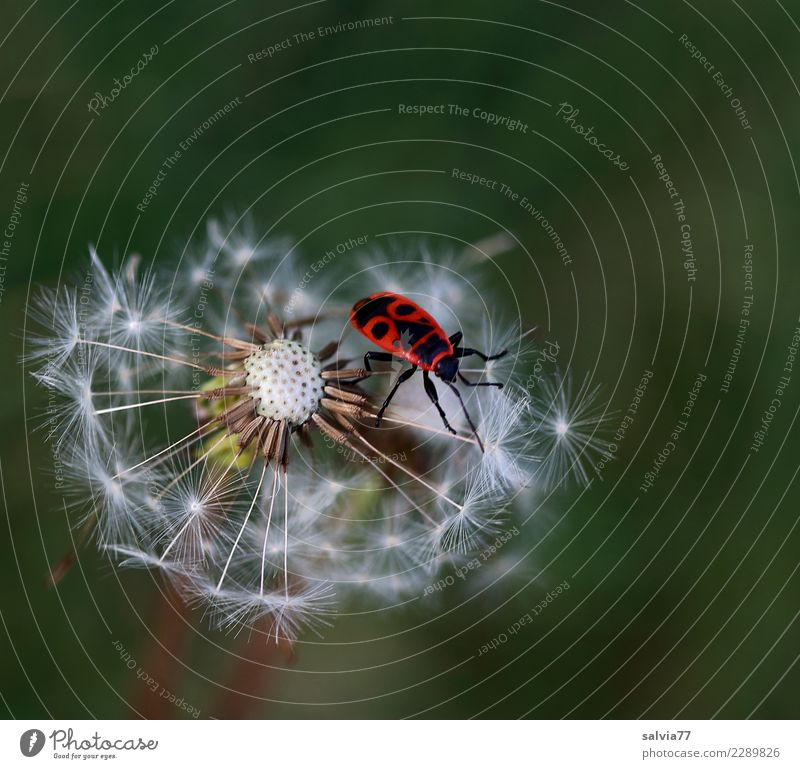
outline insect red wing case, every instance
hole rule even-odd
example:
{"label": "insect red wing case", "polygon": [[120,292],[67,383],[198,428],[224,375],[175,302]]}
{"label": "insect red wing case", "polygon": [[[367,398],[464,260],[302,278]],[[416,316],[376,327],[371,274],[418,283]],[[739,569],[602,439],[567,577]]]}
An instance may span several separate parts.
{"label": "insect red wing case", "polygon": [[350,322],[359,331],[382,349],[431,372],[442,358],[453,355],[453,347],[447,335],[435,319],[415,302],[401,295],[390,292],[378,292],[358,301],[351,311]]}

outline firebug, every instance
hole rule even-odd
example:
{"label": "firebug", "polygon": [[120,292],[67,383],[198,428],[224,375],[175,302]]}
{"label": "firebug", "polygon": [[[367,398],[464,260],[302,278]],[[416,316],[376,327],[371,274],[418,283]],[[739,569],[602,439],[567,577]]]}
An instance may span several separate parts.
{"label": "firebug", "polygon": [[365,369],[372,372],[371,361],[389,362],[396,357],[406,361],[412,366],[400,374],[377,414],[376,426],[380,426],[384,413],[401,384],[408,380],[418,369],[422,370],[425,391],[439,413],[446,429],[455,434],[438,399],[436,388],[430,374],[437,376],[456,394],[468,423],[481,449],[483,445],[455,384],[456,379],[468,386],[484,386],[502,388],[504,384],[496,382],[470,382],[459,370],[459,360],[473,354],[485,361],[496,360],[507,354],[507,349],[493,355],[487,355],[475,349],[460,346],[463,335],[460,330],[448,336],[434,317],[409,298],[392,292],[378,292],[358,301],[351,310],[350,322],[356,329],[382,350],[365,353],[364,360]]}

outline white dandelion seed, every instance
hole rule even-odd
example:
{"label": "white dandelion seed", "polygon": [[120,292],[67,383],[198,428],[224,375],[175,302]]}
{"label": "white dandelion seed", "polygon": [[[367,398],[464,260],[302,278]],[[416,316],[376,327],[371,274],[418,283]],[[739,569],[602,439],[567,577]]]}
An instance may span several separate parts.
{"label": "white dandelion seed", "polygon": [[28,317],[33,326],[42,329],[42,332],[33,332],[28,335],[28,346],[23,360],[36,365],[46,362],[51,369],[58,369],[70,356],[80,341],[82,330],[78,314],[77,293],[76,288],[69,286],[62,286],[59,291],[40,286],[27,308]]}
{"label": "white dandelion seed", "polygon": [[260,233],[251,217],[237,217],[230,215],[224,220],[210,219],[207,226],[207,232],[210,245],[218,252],[220,260],[224,262],[232,274],[257,262],[274,259],[283,255],[291,246],[291,241],[287,238],[266,238]]}
{"label": "white dandelion seed", "polygon": [[326,583],[308,584],[287,596],[283,590],[254,591],[249,585],[239,586],[235,584],[222,589],[202,577],[193,576],[188,582],[186,593],[208,612],[215,625],[229,632],[237,632],[246,627],[252,627],[265,618],[268,620],[267,633],[277,638],[296,638],[301,631],[310,630],[317,633],[324,627],[330,624],[335,608],[333,587]]}
{"label": "white dandelion seed", "polygon": [[100,357],[95,350],[85,350],[83,355],[73,355],[58,365],[48,360],[40,370],[32,372],[38,384],[48,391],[48,401],[43,422],[41,426],[57,448],[86,446],[96,450],[109,440],[108,425],[96,414],[95,389],[102,376]]}
{"label": "white dandelion seed", "polygon": [[176,559],[159,557],[153,550],[150,542],[144,539],[142,547],[111,544],[101,546],[102,550],[115,560],[120,567],[155,571],[162,572],[177,581],[184,582],[189,578],[190,572],[186,564]]}
{"label": "white dandelion seed", "polygon": [[551,488],[565,483],[571,477],[583,485],[589,482],[589,468],[605,450],[607,443],[603,435],[603,427],[609,417],[607,409],[599,400],[600,386],[591,386],[587,376],[577,391],[573,391],[572,378],[568,375],[557,380],[543,379],[538,394],[532,403],[531,410],[537,437],[536,448],[541,460],[538,476],[545,486]]}
{"label": "white dandelion seed", "polygon": [[[147,507],[147,484],[163,482],[163,477],[154,470],[141,468],[131,471],[127,470],[137,455],[127,445],[124,452],[112,443],[99,449],[94,446],[77,446],[61,457],[65,467],[65,482],[75,489],[73,505],[81,512],[80,523],[94,522],[97,538],[101,545],[139,541],[146,536],[149,518],[140,514]],[[119,436],[122,444],[126,436]]]}
{"label": "white dandelion seed", "polygon": [[467,477],[463,484],[462,503],[455,509],[444,506],[437,526],[431,532],[431,546],[434,553],[440,554],[452,551],[463,554],[479,548],[481,544],[501,530],[504,520],[504,510],[497,507],[499,500],[496,490],[492,488],[484,471],[480,470]]}
{"label": "white dandelion seed", "polygon": [[506,490],[515,490],[530,483],[536,470],[539,457],[535,450],[536,432],[530,418],[530,403],[526,397],[506,387],[504,392],[489,391],[484,399],[478,401],[480,411],[483,441],[485,450],[481,457],[485,483],[499,494]]}

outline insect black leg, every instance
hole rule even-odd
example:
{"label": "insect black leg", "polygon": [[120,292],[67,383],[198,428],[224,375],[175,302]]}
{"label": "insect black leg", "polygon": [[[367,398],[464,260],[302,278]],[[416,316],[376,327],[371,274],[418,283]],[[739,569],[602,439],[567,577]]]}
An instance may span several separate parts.
{"label": "insect black leg", "polygon": [[455,357],[460,358],[466,357],[472,355],[476,355],[486,362],[487,361],[496,360],[505,356],[508,352],[508,350],[504,350],[499,353],[492,355],[487,355],[479,351],[472,348],[466,348],[456,347],[454,350]]}
{"label": "insect black leg", "polygon": [[399,375],[392,388],[376,416],[376,427],[380,426],[384,413],[390,402],[401,384],[409,379],[417,370],[417,366],[412,365],[412,367]]}
{"label": "insect black leg", "polygon": [[475,438],[482,453],[485,453],[485,449],[474,424],[467,410],[460,393],[456,386],[449,382],[447,382],[448,386],[452,389],[461,404],[462,410]]}
{"label": "insect black leg", "polygon": [[364,366],[367,371],[372,371],[370,363],[371,360],[382,362],[390,362],[395,358],[391,353],[379,351],[369,351],[364,356]]}
{"label": "insect black leg", "polygon": [[460,344],[463,337],[463,331],[457,331],[449,337],[451,344],[455,347]]}
{"label": "insect black leg", "polygon": [[[454,357],[461,358],[471,355],[476,355],[484,361],[490,361],[500,359],[508,353],[508,349],[494,355],[487,355],[479,351],[472,348],[468,348],[454,347]],[[502,389],[503,383],[487,382],[471,382],[458,371],[458,376],[461,382],[468,386],[474,387],[479,386],[495,387]]]}
{"label": "insect black leg", "polygon": [[425,390],[428,396],[437,409],[447,430],[456,435],[456,430],[453,429],[447,420],[446,415],[438,400],[438,395],[433,381],[430,379],[428,371],[423,371],[423,379]]}
{"label": "insect black leg", "polygon": [[471,382],[458,371],[457,377],[458,376],[461,382],[468,386],[473,387],[483,386],[490,387],[497,387],[498,389],[502,389],[504,385],[503,383],[495,382]]}
{"label": "insect black leg", "polygon": [[[364,356],[364,367],[368,373],[373,371],[369,361],[390,362],[395,358],[389,353],[381,351],[369,351]],[[369,374],[357,379],[351,380],[352,383],[357,383],[369,378]]]}

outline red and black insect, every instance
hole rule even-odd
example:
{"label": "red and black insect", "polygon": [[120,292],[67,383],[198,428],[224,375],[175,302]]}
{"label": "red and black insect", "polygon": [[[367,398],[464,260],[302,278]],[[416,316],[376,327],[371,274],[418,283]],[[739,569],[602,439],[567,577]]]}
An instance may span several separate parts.
{"label": "red and black insect", "polygon": [[423,373],[423,380],[426,393],[437,409],[446,428],[455,434],[438,400],[438,394],[429,373],[434,374],[449,386],[459,399],[466,418],[481,449],[484,448],[455,383],[456,377],[467,386],[488,386],[502,388],[504,384],[493,382],[471,382],[459,372],[459,359],[473,354],[485,361],[495,360],[507,354],[507,349],[495,355],[487,355],[474,349],[459,346],[463,336],[460,330],[448,336],[433,317],[413,301],[399,294],[388,292],[378,292],[358,301],[351,310],[350,323],[383,350],[367,352],[364,357],[365,368],[371,372],[371,361],[391,361],[394,357],[410,362],[411,367],[399,375],[377,415],[376,426],[380,425],[384,413],[400,385],[411,377],[419,367]]}

